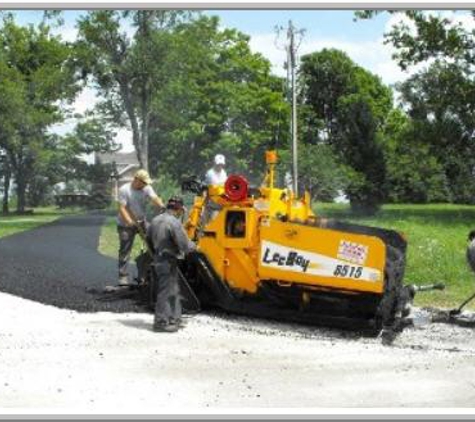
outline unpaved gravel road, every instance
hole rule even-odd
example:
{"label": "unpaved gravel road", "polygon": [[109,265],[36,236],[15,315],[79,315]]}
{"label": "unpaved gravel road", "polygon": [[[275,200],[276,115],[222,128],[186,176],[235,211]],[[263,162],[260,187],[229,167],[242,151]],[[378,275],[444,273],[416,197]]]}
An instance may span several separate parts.
{"label": "unpaved gravel road", "polygon": [[[140,414],[219,412],[290,409],[301,409],[314,414],[325,408],[424,408],[432,411],[436,408],[470,409],[475,407],[475,337],[473,329],[443,324],[434,324],[405,330],[391,347],[383,346],[379,339],[362,337],[355,333],[223,315],[203,314],[190,317],[182,330],[174,334],[155,333],[151,330],[152,317],[129,303],[97,304],[92,296],[84,293],[84,284],[100,288],[114,272],[113,260],[109,260],[102,272],[100,262],[105,263],[92,251],[97,243],[98,219],[95,233],[87,229],[83,219],[65,220],[76,234],[74,250],[90,261],[75,263],[61,246],[48,264],[48,251],[56,250],[52,243],[39,248],[34,243],[34,237],[54,241],[53,231],[65,232],[61,222],[15,237],[15,248],[8,249],[5,238],[0,244],[0,340],[0,413],[37,411],[36,412]],[[32,265],[20,266],[19,256]],[[51,278],[43,281],[43,268]],[[65,261],[72,267],[68,271],[63,268]]]}

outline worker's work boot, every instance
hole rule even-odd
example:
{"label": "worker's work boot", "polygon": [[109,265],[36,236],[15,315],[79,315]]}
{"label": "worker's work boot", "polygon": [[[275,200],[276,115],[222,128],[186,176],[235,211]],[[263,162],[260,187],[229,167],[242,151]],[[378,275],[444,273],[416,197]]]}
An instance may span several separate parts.
{"label": "worker's work boot", "polygon": [[177,332],[179,328],[179,326],[178,324],[168,323],[165,324],[161,323],[154,323],[153,330],[156,332],[169,332],[167,333]]}

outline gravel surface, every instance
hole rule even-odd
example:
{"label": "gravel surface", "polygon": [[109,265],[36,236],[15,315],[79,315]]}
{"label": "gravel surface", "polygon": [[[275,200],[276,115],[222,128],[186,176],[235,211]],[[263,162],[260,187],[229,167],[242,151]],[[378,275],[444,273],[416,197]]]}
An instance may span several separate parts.
{"label": "gravel surface", "polygon": [[152,315],[141,313],[80,313],[43,305],[6,294],[0,294],[0,413],[31,411],[39,413],[76,413],[145,414],[227,412],[295,412],[318,413],[325,409],[354,408],[391,409],[396,412],[414,408],[423,408],[428,413],[437,413],[437,408],[450,408],[468,412],[475,404],[475,338],[473,330],[444,324],[432,324],[420,329],[406,329],[396,340],[392,347],[383,346],[378,338],[364,338],[352,333],[258,320],[250,318],[203,314],[189,317],[183,330],[172,334],[152,332]]}
{"label": "gravel surface", "polygon": [[446,324],[431,324],[405,330],[390,347],[382,345],[380,339],[362,336],[356,332],[311,327],[222,314],[203,314],[187,317],[185,327],[177,333],[169,334],[152,332],[152,314],[142,312],[132,301],[98,302],[97,296],[86,292],[86,287],[100,289],[115,279],[115,260],[102,257],[96,252],[101,216],[86,216],[65,219],[0,241],[0,290],[8,293],[0,293],[0,414],[31,412],[44,413],[177,414],[217,412],[234,413],[265,411],[318,413],[325,409],[367,408],[400,410],[418,408],[434,413],[441,407],[471,413],[475,405],[475,329]]}

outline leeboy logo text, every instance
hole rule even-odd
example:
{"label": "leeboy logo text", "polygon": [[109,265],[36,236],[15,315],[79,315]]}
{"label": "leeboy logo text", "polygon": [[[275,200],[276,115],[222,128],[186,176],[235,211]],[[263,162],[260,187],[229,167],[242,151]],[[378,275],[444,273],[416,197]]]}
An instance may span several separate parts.
{"label": "leeboy logo text", "polygon": [[294,251],[289,251],[286,255],[278,252],[272,252],[270,248],[266,247],[262,260],[263,263],[270,264],[276,264],[283,267],[284,266],[293,268],[296,267],[300,267],[304,273],[307,271],[310,261],[303,256],[298,253]]}

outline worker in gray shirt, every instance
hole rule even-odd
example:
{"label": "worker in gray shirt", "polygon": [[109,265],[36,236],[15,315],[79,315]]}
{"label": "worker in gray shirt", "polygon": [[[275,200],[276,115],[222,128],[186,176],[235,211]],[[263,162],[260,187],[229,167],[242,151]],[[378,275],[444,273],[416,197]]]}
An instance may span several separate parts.
{"label": "worker in gray shirt", "polygon": [[162,200],[155,192],[151,185],[152,181],[147,171],[141,169],[135,173],[133,181],[124,185],[119,189],[118,196],[118,202],[117,229],[119,237],[119,256],[118,263],[119,277],[118,286],[130,286],[128,274],[128,263],[131,253],[135,237],[138,232],[138,224],[145,224],[146,205],[148,201],[159,209],[164,207]]}
{"label": "worker in gray shirt", "polygon": [[195,249],[195,244],[188,237],[182,225],[181,220],[185,210],[183,200],[178,197],[171,197],[166,206],[167,210],[153,219],[148,229],[148,235],[153,245],[154,251],[154,266],[157,279],[157,294],[154,321],[154,330],[161,332],[174,332],[178,330],[181,321],[182,309],[178,276],[178,260],[184,258],[187,254]]}

